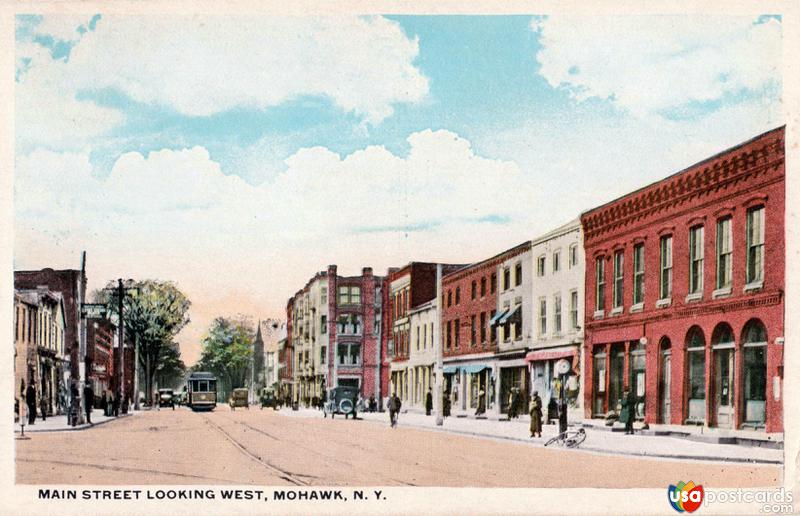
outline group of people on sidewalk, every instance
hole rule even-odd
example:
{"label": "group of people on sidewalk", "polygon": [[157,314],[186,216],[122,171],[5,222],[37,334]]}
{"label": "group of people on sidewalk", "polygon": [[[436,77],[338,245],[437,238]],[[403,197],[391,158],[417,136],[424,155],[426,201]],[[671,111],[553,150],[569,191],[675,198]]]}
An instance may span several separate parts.
{"label": "group of people on sidewalk", "polygon": [[[78,422],[78,416],[82,408],[85,415],[85,419],[88,424],[93,424],[91,418],[95,403],[95,392],[90,383],[86,383],[83,390],[83,407],[81,401],[77,382],[73,381],[69,388],[70,399],[60,406],[65,408],[68,424],[75,426]],[[23,380],[20,391],[20,396],[25,402],[25,413],[21,412],[21,407],[17,406],[17,411],[22,419],[27,419],[27,425],[34,425],[37,417],[37,409],[39,407],[42,421],[46,421],[48,413],[48,398],[38,395],[35,382],[30,382],[26,387]],[[100,397],[100,407],[103,411],[104,416],[118,416],[121,408],[121,397],[119,393],[115,396],[112,392],[105,390]]]}

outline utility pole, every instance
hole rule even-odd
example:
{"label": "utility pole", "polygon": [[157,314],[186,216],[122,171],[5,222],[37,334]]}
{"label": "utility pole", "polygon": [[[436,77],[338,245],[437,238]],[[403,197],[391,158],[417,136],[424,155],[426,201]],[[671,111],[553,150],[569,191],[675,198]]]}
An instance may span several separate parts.
{"label": "utility pole", "polygon": [[436,301],[434,305],[436,310],[434,321],[434,330],[433,341],[436,359],[435,366],[435,387],[433,399],[437,426],[442,426],[444,418],[443,413],[443,362],[441,336],[442,298],[442,265],[439,263],[436,268]]}
{"label": "utility pole", "polygon": [[118,279],[118,318],[119,352],[120,362],[118,392],[120,406],[123,406],[125,399],[124,368],[125,367],[124,356],[125,343],[124,336],[124,317],[123,313],[124,309],[124,301],[125,291],[122,279]]}
{"label": "utility pole", "polygon": [[140,410],[139,393],[139,376],[138,372],[139,354],[139,336],[137,332],[134,336],[135,341],[134,346],[134,386],[134,410]]}
{"label": "utility pole", "polygon": [[86,252],[82,250],[81,261],[81,266],[78,307],[80,307],[79,328],[78,370],[78,396],[81,401],[77,416],[77,420],[78,424],[83,424],[87,401],[84,394],[85,383],[87,379],[86,363],[87,347],[87,335],[86,316],[83,310],[86,294]]}

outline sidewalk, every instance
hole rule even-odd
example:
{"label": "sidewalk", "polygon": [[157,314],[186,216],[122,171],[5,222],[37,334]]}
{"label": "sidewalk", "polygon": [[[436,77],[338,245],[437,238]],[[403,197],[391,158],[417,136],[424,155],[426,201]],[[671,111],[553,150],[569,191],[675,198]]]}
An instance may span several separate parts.
{"label": "sidewalk", "polygon": [[[25,434],[45,432],[70,431],[81,430],[104,424],[110,421],[133,415],[134,411],[130,411],[126,414],[122,414],[118,417],[105,417],[101,409],[93,409],[91,417],[93,425],[86,423],[80,425],[72,426],[68,424],[66,415],[58,415],[49,417],[44,421],[38,416],[33,427],[26,423],[24,429]],[[20,434],[22,430],[18,422],[14,424],[15,434]]]}
{"label": "sidewalk", "polygon": [[[577,449],[564,449],[569,452],[588,452],[604,454],[655,457],[673,459],[765,464],[783,464],[783,450],[758,447],[693,441],[682,437],[638,434],[632,436],[589,426],[586,430],[587,438]],[[530,439],[529,422],[522,420],[501,420],[447,417],[441,427],[436,426],[435,417],[410,412],[400,414],[398,423],[399,427],[411,427],[434,431],[441,431],[476,437],[517,441],[533,446],[543,447],[544,443],[557,434],[557,425],[544,425],[541,439]],[[375,424],[385,424],[388,428],[388,412],[378,413],[359,413],[358,418]],[[283,416],[323,418],[322,412],[310,409],[294,411],[282,409],[278,412]],[[573,430],[581,425],[574,425]]]}

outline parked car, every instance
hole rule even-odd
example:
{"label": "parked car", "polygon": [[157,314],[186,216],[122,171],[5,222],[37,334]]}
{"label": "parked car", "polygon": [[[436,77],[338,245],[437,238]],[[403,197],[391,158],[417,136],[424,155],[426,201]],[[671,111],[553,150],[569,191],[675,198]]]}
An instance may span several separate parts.
{"label": "parked car", "polygon": [[170,406],[174,411],[175,407],[174,393],[172,389],[158,389],[159,397],[158,401],[159,407],[165,407]]}
{"label": "parked car", "polygon": [[230,406],[233,411],[237,407],[244,407],[249,409],[249,392],[247,388],[237,388],[232,391],[229,401]]}
{"label": "parked car", "polygon": [[338,414],[344,414],[346,419],[351,416],[355,419],[357,415],[357,409],[358,391],[357,387],[339,386],[331,389],[328,394],[328,398],[323,407],[324,417],[330,414],[332,419]]}
{"label": "parked car", "polygon": [[270,388],[263,388],[261,391],[260,398],[261,410],[265,407],[272,407],[275,411],[279,409],[281,404],[279,399],[276,395],[274,390]]}

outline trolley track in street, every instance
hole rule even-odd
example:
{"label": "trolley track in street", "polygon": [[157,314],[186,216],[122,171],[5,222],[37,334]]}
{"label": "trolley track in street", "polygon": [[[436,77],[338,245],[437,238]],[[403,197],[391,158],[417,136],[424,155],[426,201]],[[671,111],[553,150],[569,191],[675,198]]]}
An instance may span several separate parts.
{"label": "trolley track in street", "polygon": [[220,433],[236,448],[244,455],[265,468],[277,474],[281,478],[292,484],[305,487],[311,485],[301,478],[297,474],[287,471],[276,466],[263,459],[248,449],[220,425],[213,421],[208,416],[202,415],[203,418],[208,425]]}

